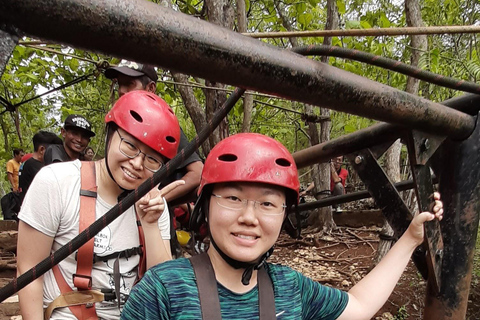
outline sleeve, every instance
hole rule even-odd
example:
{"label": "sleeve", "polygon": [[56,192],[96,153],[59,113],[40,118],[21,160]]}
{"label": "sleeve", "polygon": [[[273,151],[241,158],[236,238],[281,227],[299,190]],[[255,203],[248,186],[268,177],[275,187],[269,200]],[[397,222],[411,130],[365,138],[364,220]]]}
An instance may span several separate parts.
{"label": "sleeve", "polygon": [[165,198],[163,198],[164,204],[165,204],[165,208],[162,214],[158,220],[158,226],[161,232],[162,238],[164,240],[169,240],[171,239],[170,232],[170,213],[168,208],[168,204]]}
{"label": "sleeve", "polygon": [[48,146],[44,154],[44,164],[47,165],[51,164],[53,161],[53,157],[52,146]]}
{"label": "sleeve", "polygon": [[[177,168],[183,168],[187,166],[191,163],[198,161],[202,161],[201,160],[197,153],[195,151],[191,156],[184,160],[184,162]],[[182,129],[181,131],[180,140],[179,144],[178,151],[179,152],[188,145],[189,142],[188,139],[184,133]]]}
{"label": "sleeve", "polygon": [[45,167],[40,170],[33,180],[25,197],[19,214],[19,219],[23,221],[35,229],[51,237],[55,237],[59,226],[62,209],[61,189],[54,173],[51,168]]}
{"label": "sleeve", "polygon": [[321,319],[330,320],[337,319],[342,314],[346,307],[348,302],[348,294],[341,290],[325,286],[308,278],[297,272],[297,275],[300,291],[302,295],[302,301],[303,319]]}
{"label": "sleeve", "polygon": [[6,169],[7,173],[9,173],[13,174],[14,172],[14,167],[12,161],[8,161],[6,165]]}
{"label": "sleeve", "polygon": [[139,283],[135,285],[123,309],[120,320],[135,320],[139,319],[152,320],[165,320],[170,319],[169,314],[169,300],[167,291],[162,283],[150,269],[145,275]]}

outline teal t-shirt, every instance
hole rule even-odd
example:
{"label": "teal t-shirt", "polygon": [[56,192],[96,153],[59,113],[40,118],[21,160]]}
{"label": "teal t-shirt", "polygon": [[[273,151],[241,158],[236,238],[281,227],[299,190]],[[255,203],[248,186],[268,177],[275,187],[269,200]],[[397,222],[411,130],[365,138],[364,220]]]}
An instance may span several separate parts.
{"label": "teal t-shirt", "polygon": [[[188,259],[178,259],[165,262],[150,269],[139,283],[134,287],[121,315],[121,319],[127,320],[148,319],[169,319],[198,320],[202,319],[197,287],[193,269]],[[310,319],[336,319],[344,310],[348,301],[348,294],[340,290],[324,286],[285,266],[271,264],[267,264],[267,269],[273,284],[277,319],[287,320]],[[258,319],[258,286],[244,294],[237,294],[217,283],[222,315],[223,319],[233,320]]]}

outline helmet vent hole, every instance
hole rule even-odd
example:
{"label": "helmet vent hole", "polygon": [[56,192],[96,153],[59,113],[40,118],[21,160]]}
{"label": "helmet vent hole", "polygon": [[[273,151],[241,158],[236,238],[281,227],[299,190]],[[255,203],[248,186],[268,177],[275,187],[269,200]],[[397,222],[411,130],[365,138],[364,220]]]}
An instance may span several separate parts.
{"label": "helmet vent hole", "polygon": [[151,100],[156,101],[155,97],[153,97],[153,96],[149,94],[145,95],[151,99]]}
{"label": "helmet vent hole", "polygon": [[217,158],[221,161],[228,162],[233,162],[237,160],[239,158],[236,155],[232,154],[224,154],[220,156]]}
{"label": "helmet vent hole", "polygon": [[143,122],[143,118],[136,112],[132,110],[130,110],[130,113],[133,118],[137,121],[141,123]]}
{"label": "helmet vent hole", "polygon": [[291,165],[290,161],[287,161],[289,160],[282,158],[278,158],[280,159],[276,159],[275,161],[279,166],[286,167],[290,167]]}
{"label": "helmet vent hole", "polygon": [[170,136],[166,136],[166,140],[170,143],[175,143],[176,141],[176,139],[174,137]]}

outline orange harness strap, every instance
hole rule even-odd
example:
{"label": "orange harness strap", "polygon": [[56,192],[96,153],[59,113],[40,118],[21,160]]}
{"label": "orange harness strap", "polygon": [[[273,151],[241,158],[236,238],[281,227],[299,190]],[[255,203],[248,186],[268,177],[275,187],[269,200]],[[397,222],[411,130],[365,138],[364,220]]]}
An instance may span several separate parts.
{"label": "orange harness strap", "polygon": [[[97,191],[95,169],[95,162],[81,162],[81,180],[79,222],[79,233],[86,229],[89,225],[95,221],[95,217],[96,191]],[[78,250],[77,257],[77,269],[73,277],[74,286],[80,290],[90,290],[92,285],[91,273],[93,265],[93,255],[94,237]],[[85,304],[87,305],[69,306],[70,311],[80,320],[91,320],[98,319],[95,308],[95,304]],[[62,294],[73,291],[71,287],[66,282],[58,266],[54,266],[53,270],[57,284]]]}
{"label": "orange harness strap", "polygon": [[[81,170],[80,210],[79,213],[79,233],[86,229],[96,220],[95,209],[97,192],[95,168],[95,162],[86,162],[82,161]],[[80,291],[85,290],[91,290],[92,282],[91,272],[93,268],[94,254],[94,237],[78,250],[77,257],[77,269],[73,277],[74,286]],[[98,320],[94,302],[82,305],[73,305],[69,306],[70,310],[75,317],[80,320]],[[139,262],[137,283],[141,279],[146,271],[146,260],[145,241],[143,229],[141,225],[139,216],[136,214],[140,245],[142,249]],[[71,287],[66,282],[57,264],[52,269],[58,286],[62,294],[73,291]]]}

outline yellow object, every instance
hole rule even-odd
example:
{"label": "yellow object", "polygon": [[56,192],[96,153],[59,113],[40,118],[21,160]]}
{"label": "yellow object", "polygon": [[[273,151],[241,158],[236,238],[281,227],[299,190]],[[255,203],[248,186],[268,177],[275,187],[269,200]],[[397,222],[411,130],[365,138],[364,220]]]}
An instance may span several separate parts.
{"label": "yellow object", "polygon": [[181,230],[177,230],[176,233],[178,241],[179,242],[181,246],[186,246],[191,237],[189,232],[188,232]]}

